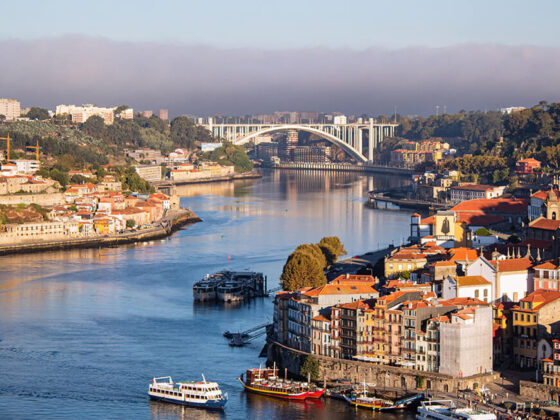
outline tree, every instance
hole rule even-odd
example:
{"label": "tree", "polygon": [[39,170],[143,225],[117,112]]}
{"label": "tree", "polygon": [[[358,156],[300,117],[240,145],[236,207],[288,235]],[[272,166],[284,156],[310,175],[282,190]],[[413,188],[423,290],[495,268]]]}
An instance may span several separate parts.
{"label": "tree", "polygon": [[68,184],[68,173],[56,168],[55,168],[50,171],[49,176],[50,178],[55,180],[59,182],[59,183],[64,189]]}
{"label": "tree", "polygon": [[34,120],[45,120],[50,118],[50,116],[48,110],[43,108],[35,107],[31,107],[29,111],[28,111],[26,115],[29,119]]}
{"label": "tree", "polygon": [[319,378],[320,369],[320,365],[318,361],[312,356],[308,355],[300,368],[300,376],[305,377],[309,377],[314,380]]}
{"label": "tree", "polygon": [[325,256],[321,250],[321,248],[316,244],[307,244],[307,243],[298,246],[294,252],[302,252],[307,253],[317,260],[319,264],[323,269],[327,266],[327,262]]}
{"label": "tree", "polygon": [[487,228],[483,227],[479,227],[475,232],[475,235],[478,236],[489,236],[491,235]]}
{"label": "tree", "polygon": [[88,135],[98,138],[102,136],[105,130],[105,125],[104,120],[101,116],[94,115],[90,117],[83,123],[82,128]]}
{"label": "tree", "polygon": [[318,245],[325,257],[328,265],[332,265],[339,257],[346,254],[346,250],[338,237],[334,236],[324,237],[319,241]]}
{"label": "tree", "polygon": [[326,284],[326,278],[322,268],[317,259],[307,252],[294,251],[289,257],[283,268],[280,278],[282,282],[282,286],[284,290],[293,291],[305,287],[318,287]]}
{"label": "tree", "polygon": [[135,220],[131,219],[127,219],[126,222],[126,227],[129,229],[133,229],[136,224]]}

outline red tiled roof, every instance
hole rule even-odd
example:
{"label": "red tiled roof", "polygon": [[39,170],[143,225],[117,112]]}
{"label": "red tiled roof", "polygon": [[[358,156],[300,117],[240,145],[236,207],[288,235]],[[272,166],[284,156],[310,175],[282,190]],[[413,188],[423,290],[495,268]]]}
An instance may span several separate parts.
{"label": "red tiled roof", "polygon": [[490,263],[495,267],[496,267],[498,272],[524,271],[530,269],[533,264],[530,259],[526,258],[518,258],[514,259],[496,260],[491,260]]}
{"label": "red tiled roof", "polygon": [[524,158],[526,159],[522,159],[517,162],[521,162],[534,163],[538,163],[540,164],[541,162],[533,158]]}
{"label": "red tiled roof", "polygon": [[491,199],[477,199],[464,201],[458,204],[451,209],[453,211],[474,211],[489,212],[512,213],[512,212],[523,213],[527,211],[529,200],[525,199],[497,198]]}
{"label": "red tiled roof", "polygon": [[465,287],[483,285],[490,285],[491,283],[483,277],[481,276],[461,276],[457,278],[459,287]]}
{"label": "red tiled roof", "polygon": [[458,220],[465,223],[469,225],[481,226],[485,226],[505,221],[506,219],[497,215],[481,214],[477,212],[458,212],[457,215]]}
{"label": "red tiled roof", "polygon": [[547,219],[543,217],[539,217],[539,218],[531,222],[529,225],[530,228],[540,229],[544,230],[557,231],[560,226],[560,222],[559,220],[555,220]]}
{"label": "red tiled roof", "polygon": [[542,269],[553,270],[557,268],[557,266],[549,261],[546,262],[534,267],[536,269]]}
{"label": "red tiled roof", "polygon": [[490,185],[476,184],[464,184],[466,185],[450,187],[452,188],[450,189],[459,190],[480,191],[490,191],[494,189],[495,187]]}

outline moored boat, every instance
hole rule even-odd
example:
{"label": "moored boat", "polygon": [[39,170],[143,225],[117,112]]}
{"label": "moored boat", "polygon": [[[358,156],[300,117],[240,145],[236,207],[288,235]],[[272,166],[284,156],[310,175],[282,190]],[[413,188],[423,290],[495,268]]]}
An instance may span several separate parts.
{"label": "moored boat", "polygon": [[350,396],[344,394],[343,397],[349,404],[358,408],[362,408],[377,411],[386,411],[400,408],[397,403],[396,405],[393,401],[376,397],[372,397],[368,396],[367,391],[365,383],[363,389],[360,393],[354,393]]}
{"label": "moored boat", "polygon": [[271,369],[249,369],[238,378],[246,391],[258,394],[274,397],[292,400],[318,399],[323,396],[325,389],[316,387],[315,385],[308,382],[302,382],[282,379],[277,376],[277,371],[275,368]]}
{"label": "moored boat", "polygon": [[179,382],[175,383],[170,376],[153,378],[149,386],[148,394],[151,399],[194,407],[210,409],[224,409],[228,399],[227,394],[223,395],[217,382],[207,382],[203,374],[203,381]]}
{"label": "moored boat", "polygon": [[416,419],[421,420],[496,420],[497,416],[491,412],[470,408],[457,408],[452,400],[429,400],[421,402],[421,403],[417,410]]}
{"label": "moored boat", "polygon": [[221,271],[210,276],[208,275],[204,278],[193,285],[193,294],[194,300],[199,302],[210,301],[216,300],[217,296],[217,287],[222,283],[223,283],[226,277]]}

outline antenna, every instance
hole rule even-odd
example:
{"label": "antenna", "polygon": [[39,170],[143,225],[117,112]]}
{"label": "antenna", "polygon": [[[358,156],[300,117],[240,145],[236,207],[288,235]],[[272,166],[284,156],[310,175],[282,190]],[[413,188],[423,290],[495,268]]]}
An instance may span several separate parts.
{"label": "antenna", "polygon": [[396,124],[397,120],[397,107],[395,104],[394,109],[394,121]]}
{"label": "antenna", "polygon": [[435,106],[436,110],[436,117],[440,116],[439,115],[439,105],[437,105]]}

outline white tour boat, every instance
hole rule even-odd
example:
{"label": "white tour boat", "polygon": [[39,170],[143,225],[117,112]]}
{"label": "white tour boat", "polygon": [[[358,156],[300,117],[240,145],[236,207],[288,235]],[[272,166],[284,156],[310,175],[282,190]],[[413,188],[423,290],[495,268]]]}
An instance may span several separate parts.
{"label": "white tour boat", "polygon": [[181,382],[174,383],[171,377],[163,377],[153,378],[149,386],[148,394],[151,399],[201,408],[214,409],[223,409],[228,401],[227,393],[223,395],[217,382],[207,382],[202,374],[203,381]]}
{"label": "white tour boat", "polygon": [[429,400],[421,402],[421,403],[417,410],[417,414],[416,419],[421,420],[497,420],[497,416],[494,414],[486,411],[473,409],[474,408],[457,408],[451,400]]}

